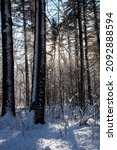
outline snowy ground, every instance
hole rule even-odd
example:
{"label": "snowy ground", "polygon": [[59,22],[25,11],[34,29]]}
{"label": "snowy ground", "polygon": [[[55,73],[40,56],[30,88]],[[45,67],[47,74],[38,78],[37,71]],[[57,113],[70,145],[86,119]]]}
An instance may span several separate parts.
{"label": "snowy ground", "polygon": [[0,150],[99,150],[99,144],[100,146],[99,139],[99,124],[91,125],[79,126],[79,125],[78,121],[68,120],[68,122],[64,122],[59,120],[54,121],[54,123],[47,123],[44,125],[34,125],[32,121],[32,115],[34,114],[26,114],[23,110],[22,113],[18,113],[19,116],[15,119],[8,114],[4,117],[0,119]]}

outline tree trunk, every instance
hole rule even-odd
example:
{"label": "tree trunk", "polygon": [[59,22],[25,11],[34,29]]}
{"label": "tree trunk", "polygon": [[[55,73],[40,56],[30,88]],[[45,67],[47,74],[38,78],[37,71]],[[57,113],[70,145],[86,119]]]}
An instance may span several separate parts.
{"label": "tree trunk", "polygon": [[72,73],[72,67],[71,54],[71,46],[69,33],[68,31],[67,38],[68,46],[69,50],[68,54],[69,62],[69,76],[70,82],[69,91],[70,99],[73,95],[73,81],[72,76],[73,78]]}
{"label": "tree trunk", "polygon": [[83,10],[84,24],[84,31],[85,45],[85,55],[86,65],[87,79],[88,93],[88,99],[90,100],[90,104],[93,105],[93,103],[91,93],[91,85],[90,78],[89,65],[88,52],[88,47],[87,34],[87,29],[86,16],[86,0],[83,0]]}
{"label": "tree trunk", "polygon": [[32,93],[32,108],[33,108],[35,112],[34,123],[37,124],[39,123],[44,124],[44,115],[45,97],[45,73],[46,59],[46,55],[45,38],[45,5],[45,1],[43,0],[36,0],[36,17],[35,24],[36,22],[35,35],[35,43],[34,60],[34,64],[33,68],[34,68],[33,72],[33,76]]}
{"label": "tree trunk", "polygon": [[94,16],[95,22],[95,27],[97,39],[97,43],[99,52],[100,55],[100,40],[99,29],[98,25],[97,12],[96,4],[95,0],[91,1],[93,2]]}
{"label": "tree trunk", "polygon": [[[76,82],[75,87],[75,93],[77,94],[79,91],[79,73],[80,75],[79,70],[80,70],[79,68],[79,64],[78,60],[79,62],[79,57],[78,44],[78,27],[77,26],[78,22],[76,19],[74,23],[75,29],[75,84]],[[80,100],[79,96],[76,96],[75,101],[76,105],[79,105],[79,98]]]}
{"label": "tree trunk", "polygon": [[0,115],[4,116],[8,111],[9,113],[10,111],[11,115],[15,116],[15,108],[14,91],[14,68],[13,51],[13,46],[12,31],[12,27],[11,10],[11,5],[10,0],[2,0],[1,3],[1,11],[2,29],[2,45],[3,63],[3,99],[2,110],[2,114]]}
{"label": "tree trunk", "polygon": [[53,104],[55,107],[56,103],[56,63],[55,59],[56,61],[55,55],[56,57],[56,50],[57,36],[57,23],[54,19],[53,17],[52,22],[52,27],[51,25],[52,31],[52,55],[53,53],[52,60],[53,60],[52,63],[52,71],[53,85],[53,89],[52,87],[53,91],[52,89]]}
{"label": "tree trunk", "polygon": [[83,40],[82,25],[81,10],[81,3],[79,0],[77,7],[78,5],[78,17],[79,31],[79,38],[80,52],[80,69],[81,67],[80,72],[80,80],[79,85],[80,83],[79,88],[79,101],[81,108],[83,108],[85,101],[84,86],[84,74],[83,76],[84,70],[84,60],[83,45]]}
{"label": "tree trunk", "polygon": [[60,45],[61,42],[60,39],[61,41],[60,36],[60,28],[59,24],[60,20],[60,11],[59,13],[60,9],[59,11],[60,4],[60,0],[58,0],[58,31],[59,29],[58,38],[58,61],[59,75],[59,95],[61,108],[62,117],[64,114],[63,109],[64,101],[63,103],[62,90],[62,74],[61,61],[61,53],[60,50],[61,52]]}
{"label": "tree trunk", "polygon": [[26,21],[25,6],[25,0],[22,0],[23,14],[23,22],[24,36],[24,43],[25,57],[25,74],[26,78],[25,76],[26,80],[26,106],[29,106],[30,104],[29,91],[30,91],[29,88],[29,73],[28,60],[27,45],[27,40],[26,25]]}

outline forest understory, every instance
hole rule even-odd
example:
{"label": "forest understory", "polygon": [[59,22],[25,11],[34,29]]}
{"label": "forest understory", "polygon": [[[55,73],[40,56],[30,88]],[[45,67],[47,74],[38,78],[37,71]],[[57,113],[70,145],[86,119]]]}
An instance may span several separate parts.
{"label": "forest understory", "polygon": [[[33,122],[33,112],[29,113],[27,109],[25,108],[19,108],[18,110],[17,108],[16,118],[10,115],[11,114],[7,114],[2,118],[0,118],[0,150],[14,150],[12,149],[21,150],[99,150],[100,132],[100,123],[99,118],[89,115],[84,115],[84,116],[81,121],[79,113],[78,108],[75,109],[73,113],[72,114],[68,108],[64,108],[65,113],[64,118],[60,118],[59,110],[56,109],[55,112],[54,118],[50,118],[49,115],[50,113],[52,116],[53,110],[48,108],[46,111],[46,123],[43,125],[35,125]],[[83,125],[80,125],[82,121]]]}

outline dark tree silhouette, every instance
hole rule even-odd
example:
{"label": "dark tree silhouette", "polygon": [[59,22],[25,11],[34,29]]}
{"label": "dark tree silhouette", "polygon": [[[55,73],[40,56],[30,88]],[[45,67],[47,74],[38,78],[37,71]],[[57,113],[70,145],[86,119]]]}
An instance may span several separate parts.
{"label": "dark tree silhouette", "polygon": [[36,9],[35,14],[36,18],[35,19],[35,41],[34,58],[33,75],[32,93],[32,108],[34,109],[35,113],[34,122],[35,124],[39,123],[44,124],[44,114],[45,96],[45,74],[46,56],[45,39],[45,5],[45,1],[43,0],[36,0]]}
{"label": "dark tree silhouette", "polygon": [[14,67],[13,52],[13,48],[12,31],[12,27],[11,10],[11,5],[10,0],[2,0],[1,3],[1,11],[2,29],[2,45],[3,63],[3,97],[2,110],[2,114],[0,115],[4,116],[8,111],[9,113],[10,111],[11,115],[15,116],[15,109],[14,92]]}

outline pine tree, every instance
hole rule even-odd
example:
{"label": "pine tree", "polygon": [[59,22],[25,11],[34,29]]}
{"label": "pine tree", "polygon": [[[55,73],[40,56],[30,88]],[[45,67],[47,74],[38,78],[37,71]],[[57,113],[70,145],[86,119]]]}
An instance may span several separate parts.
{"label": "pine tree", "polygon": [[3,63],[3,97],[2,110],[2,114],[0,115],[4,116],[8,111],[9,113],[10,111],[11,115],[15,116],[15,108],[14,91],[14,67],[13,52],[13,48],[12,31],[12,27],[11,10],[11,5],[10,0],[2,0],[1,3],[1,9],[2,31],[2,45]]}
{"label": "pine tree", "polygon": [[93,3],[94,17],[95,23],[95,27],[97,39],[98,51],[100,55],[100,40],[99,29],[98,22],[97,13],[96,0],[93,0],[92,3]]}
{"label": "pine tree", "polygon": [[32,93],[32,106],[31,106],[34,110],[35,114],[34,121],[35,124],[42,123],[40,124],[44,124],[44,114],[45,96],[45,74],[46,56],[45,39],[45,1],[43,0],[36,0],[36,4],[35,19],[35,43],[34,56],[33,73]]}
{"label": "pine tree", "polygon": [[84,26],[84,35],[85,39],[84,37],[85,45],[85,55],[86,65],[87,79],[88,92],[88,96],[87,94],[89,101],[90,99],[90,104],[93,105],[93,102],[91,94],[91,84],[90,77],[89,64],[88,51],[88,47],[87,32],[87,25],[86,14],[87,16],[86,9],[87,7],[86,6],[87,2],[86,4],[86,0],[83,0],[83,12]]}
{"label": "pine tree", "polygon": [[79,38],[80,52],[80,78],[79,85],[80,83],[79,88],[79,102],[82,109],[85,103],[85,99],[84,88],[84,74],[83,76],[84,70],[84,59],[83,44],[83,36],[82,21],[82,16],[81,18],[82,14],[81,5],[82,5],[81,1],[78,1],[77,4],[78,18],[79,32]]}

